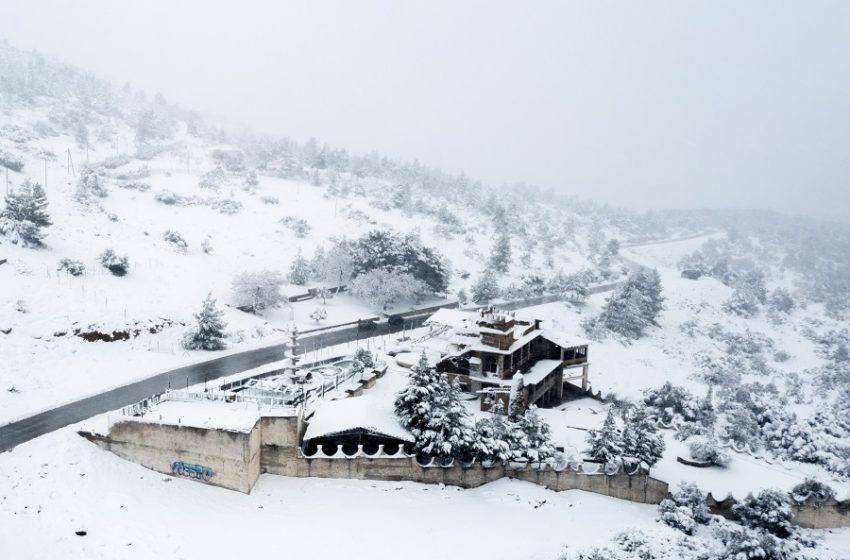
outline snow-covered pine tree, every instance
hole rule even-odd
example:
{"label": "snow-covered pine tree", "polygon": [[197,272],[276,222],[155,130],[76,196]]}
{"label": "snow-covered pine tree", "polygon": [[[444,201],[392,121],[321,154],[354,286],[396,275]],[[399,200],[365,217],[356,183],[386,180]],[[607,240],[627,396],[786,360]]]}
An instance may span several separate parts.
{"label": "snow-covered pine tree", "polygon": [[787,494],[781,490],[769,489],[764,489],[756,496],[749,495],[742,502],[732,506],[732,511],[744,526],[751,528],[764,530],[780,538],[786,538],[792,535],[794,531],[792,524],[793,514]]}
{"label": "snow-covered pine tree", "polygon": [[418,438],[422,431],[426,429],[433,409],[435,405],[435,393],[438,383],[438,377],[435,371],[429,365],[425,352],[423,351],[417,365],[411,368],[407,386],[395,396],[395,412],[402,424],[412,432],[414,436]]}
{"label": "snow-covered pine tree", "polygon": [[511,258],[511,245],[509,236],[503,229],[499,234],[491,251],[488,263],[488,267],[499,273],[507,273],[509,269]]}
{"label": "snow-covered pine tree", "polygon": [[508,408],[508,416],[513,421],[517,421],[523,414],[525,410],[524,381],[524,376],[518,372],[513,375],[510,392]]}
{"label": "snow-covered pine tree", "polygon": [[517,423],[524,436],[524,441],[528,445],[523,451],[524,458],[532,462],[539,462],[544,461],[554,456],[556,450],[551,438],[551,430],[547,422],[540,417],[536,411],[536,407],[531,406],[518,420]]}
{"label": "snow-covered pine tree", "polygon": [[182,346],[188,350],[220,350],[225,348],[224,337],[224,329],[226,325],[222,319],[224,313],[216,307],[216,301],[209,293],[203,303],[203,307],[200,313],[194,314],[197,324],[184,335]]}
{"label": "snow-covered pine tree", "polygon": [[561,292],[564,301],[576,307],[584,305],[589,295],[588,286],[588,280],[587,275],[578,273],[565,276]]}
{"label": "snow-covered pine tree", "polygon": [[26,180],[17,191],[10,191],[5,198],[5,207],[0,213],[0,232],[13,243],[20,243],[24,246],[42,246],[45,233],[41,230],[53,224],[47,211],[48,201],[42,185]]}
{"label": "snow-covered pine tree", "polygon": [[630,339],[640,338],[648,326],[657,324],[656,320],[663,307],[663,299],[660,277],[656,271],[649,272],[641,271],[629,276],[624,285],[609,297],[599,317],[599,323],[609,330]]}
{"label": "snow-covered pine tree", "polygon": [[295,258],[291,263],[288,274],[288,279],[289,283],[297,285],[305,285],[309,281],[310,273],[310,266],[308,262],[304,257],[300,248],[299,249]]}
{"label": "snow-covered pine tree", "polygon": [[606,463],[619,463],[622,456],[623,444],[621,432],[620,428],[616,424],[613,407],[609,407],[608,412],[602,426],[599,430],[589,430],[586,439],[588,446],[587,455],[594,460]]}
{"label": "snow-covered pine tree", "polygon": [[622,452],[624,460],[630,469],[642,465],[648,468],[655,464],[663,455],[665,444],[663,437],[658,431],[655,421],[650,418],[645,407],[640,405],[629,408],[624,417],[624,428],[622,433],[623,443],[623,448]]}
{"label": "snow-covered pine tree", "polygon": [[494,299],[500,297],[500,289],[494,272],[489,269],[485,269],[481,274],[471,289],[472,301],[477,304],[485,304]]}
{"label": "snow-covered pine tree", "polygon": [[460,397],[460,386],[457,380],[450,382],[445,374],[440,374],[438,380],[434,403],[426,428],[422,431],[417,439],[417,447],[424,455],[441,458],[470,458],[474,455],[476,438],[474,429],[471,425],[470,415]]}

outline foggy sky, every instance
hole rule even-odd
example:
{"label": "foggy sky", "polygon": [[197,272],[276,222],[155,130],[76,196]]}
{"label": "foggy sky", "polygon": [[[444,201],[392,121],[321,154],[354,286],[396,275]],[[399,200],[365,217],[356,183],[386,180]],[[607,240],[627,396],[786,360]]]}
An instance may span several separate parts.
{"label": "foggy sky", "polygon": [[311,136],[359,154],[375,150],[394,157],[413,159],[495,184],[524,181],[628,207],[762,207],[843,219],[850,209],[850,2],[799,1],[537,2],[281,2],[235,1],[3,0],[0,4],[0,36],[19,48],[33,48],[122,83],[126,81],[184,106],[222,115],[263,131],[305,140]]}

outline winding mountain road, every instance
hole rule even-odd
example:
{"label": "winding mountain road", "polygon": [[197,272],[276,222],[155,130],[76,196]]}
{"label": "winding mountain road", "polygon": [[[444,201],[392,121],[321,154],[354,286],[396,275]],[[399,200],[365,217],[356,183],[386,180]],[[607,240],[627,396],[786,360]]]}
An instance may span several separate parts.
{"label": "winding mountain road", "polygon": [[[284,343],[245,351],[181,367],[88,397],[0,426],[0,452],[8,451],[17,445],[90,417],[123,407],[164,391],[172,382],[176,385],[195,384],[213,380],[284,359]],[[376,328],[365,332],[356,326],[325,331],[299,337],[299,343],[302,348],[311,350],[346,343],[364,338],[390,334],[421,326],[429,315],[441,307],[452,308],[457,306],[456,302],[443,305],[402,313],[404,324],[390,326],[387,322],[378,323]],[[512,310],[554,302],[560,299],[558,295],[547,295],[499,304],[499,309]],[[622,282],[614,282],[609,284],[595,286],[589,289],[591,295],[615,290]],[[624,258],[627,265],[635,271],[644,266]],[[678,239],[646,243],[642,245],[672,242]]]}

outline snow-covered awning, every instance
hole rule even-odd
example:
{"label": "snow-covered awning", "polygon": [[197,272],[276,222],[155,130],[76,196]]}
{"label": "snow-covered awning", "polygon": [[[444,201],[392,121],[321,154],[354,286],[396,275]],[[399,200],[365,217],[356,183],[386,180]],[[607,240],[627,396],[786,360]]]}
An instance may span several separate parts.
{"label": "snow-covered awning", "polygon": [[379,399],[366,395],[327,402],[318,407],[310,420],[304,436],[305,441],[318,438],[331,436],[355,430],[360,430],[408,442],[414,442],[414,436],[400,424],[394,413],[392,401],[387,399]]}
{"label": "snow-covered awning", "polygon": [[563,348],[572,348],[580,346],[585,346],[591,344],[588,340],[561,332],[548,329],[544,329],[542,335],[543,338]]}
{"label": "snow-covered awning", "polygon": [[426,325],[431,324],[447,326],[453,329],[459,330],[465,327],[469,321],[473,320],[477,315],[475,312],[463,311],[456,309],[440,308],[425,321]]}

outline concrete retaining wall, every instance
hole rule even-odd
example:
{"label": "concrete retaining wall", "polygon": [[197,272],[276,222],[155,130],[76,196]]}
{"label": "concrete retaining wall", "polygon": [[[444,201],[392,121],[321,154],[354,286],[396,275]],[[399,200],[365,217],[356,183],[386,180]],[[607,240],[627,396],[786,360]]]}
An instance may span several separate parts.
{"label": "concrete retaining wall", "polygon": [[497,465],[487,467],[479,463],[468,466],[457,464],[448,467],[434,466],[421,466],[414,457],[304,458],[298,449],[263,445],[261,466],[264,472],[286,476],[348,479],[357,480],[409,481],[425,483],[439,483],[467,488],[474,488],[505,477],[528,481],[558,491],[578,489],[636,502],[658,504],[668,495],[668,485],[645,474],[589,474],[577,472],[570,469],[556,470],[550,467],[542,469],[530,468],[519,470],[507,466]]}
{"label": "concrete retaining wall", "polygon": [[[819,505],[811,496],[804,501],[792,503],[793,516],[793,522],[801,527],[817,529],[850,527],[850,500],[838,501],[831,499]],[[738,503],[736,499],[730,496],[720,500],[715,499],[710,492],[705,500],[712,513],[734,520],[735,516],[732,510],[733,506]]]}
{"label": "concrete retaining wall", "polygon": [[210,484],[249,493],[260,473],[260,453],[261,431],[255,428],[248,433],[222,430],[215,430],[175,425],[165,425],[127,420],[115,423],[112,427],[108,437],[85,434],[90,440],[121,457],[162,473],[191,478]]}

